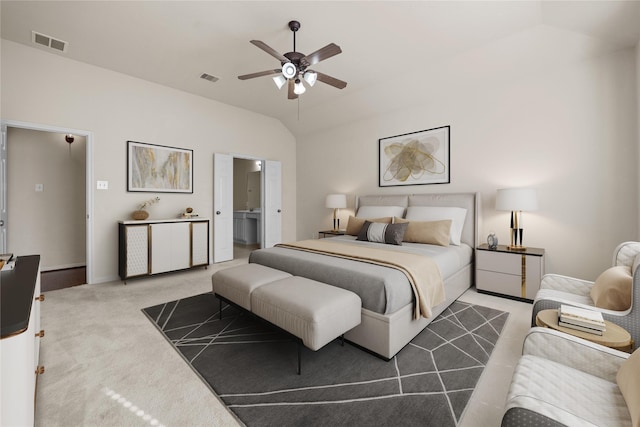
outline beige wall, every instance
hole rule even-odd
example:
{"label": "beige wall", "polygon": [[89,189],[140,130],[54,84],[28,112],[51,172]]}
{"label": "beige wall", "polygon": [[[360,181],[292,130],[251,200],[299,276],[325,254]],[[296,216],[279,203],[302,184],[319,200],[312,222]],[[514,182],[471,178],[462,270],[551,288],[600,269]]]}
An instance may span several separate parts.
{"label": "beige wall", "polygon": [[[85,215],[86,211],[85,166],[86,152],[85,138],[77,135],[71,146],[66,142],[64,134],[44,132],[9,127],[7,134],[8,219],[8,231],[7,247],[8,251],[17,254],[41,254],[41,271],[85,265],[86,233]],[[42,192],[35,191],[36,184],[42,184]]]}
{"label": "beige wall", "polygon": [[[396,111],[299,138],[297,155],[298,179],[298,238],[309,238],[331,225],[331,210],[324,207],[325,196],[330,193],[350,194],[350,208],[354,209],[354,195],[369,194],[443,192],[480,192],[481,198],[479,241],[484,242],[489,231],[495,231],[501,243],[508,242],[508,213],[494,210],[496,188],[529,186],[537,188],[540,210],[525,214],[525,245],[547,248],[546,272],[557,272],[592,279],[610,264],[612,251],[619,242],[638,239],[638,153],[636,93],[636,53],[631,49],[604,56],[529,72],[490,76],[485,85],[481,82],[470,84],[457,73],[455,79],[444,76],[439,89],[423,92],[422,103],[408,105]],[[451,125],[451,184],[378,188],[378,139],[445,125]],[[350,210],[342,210],[341,217],[345,222]],[[412,90],[420,90],[420,82],[412,82]],[[479,78],[469,69],[469,80]]]}
{"label": "beige wall", "polygon": [[[94,283],[117,279],[117,221],[127,218],[139,204],[153,196],[148,193],[130,193],[126,191],[126,140],[194,149],[194,194],[159,194],[161,201],[150,209],[151,218],[174,218],[189,205],[202,216],[211,218],[213,194],[213,154],[217,152],[242,154],[282,162],[282,224],[296,222],[296,149],[294,137],[279,121],[257,114],[100,68],[69,60],[61,56],[1,40],[2,119],[87,130],[93,134],[93,247]],[[295,229],[283,226],[283,240],[295,240]],[[97,179],[109,181],[109,190],[94,190]]]}

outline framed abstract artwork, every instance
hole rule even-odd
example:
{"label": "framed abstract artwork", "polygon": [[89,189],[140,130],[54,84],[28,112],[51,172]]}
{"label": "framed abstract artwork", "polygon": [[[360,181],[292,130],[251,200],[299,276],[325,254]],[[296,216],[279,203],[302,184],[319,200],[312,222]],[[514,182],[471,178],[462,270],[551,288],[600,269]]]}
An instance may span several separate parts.
{"label": "framed abstract artwork", "polygon": [[158,192],[181,193],[193,193],[193,150],[144,143],[132,141],[127,141],[127,192]]}
{"label": "framed abstract artwork", "polygon": [[379,139],[379,187],[394,186],[450,183],[450,125],[436,128]]}

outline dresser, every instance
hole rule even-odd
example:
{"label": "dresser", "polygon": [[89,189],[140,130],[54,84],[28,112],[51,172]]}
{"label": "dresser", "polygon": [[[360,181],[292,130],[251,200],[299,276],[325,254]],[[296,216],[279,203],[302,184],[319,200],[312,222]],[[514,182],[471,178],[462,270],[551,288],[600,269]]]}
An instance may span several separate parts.
{"label": "dresser", "polygon": [[187,269],[202,266],[206,267],[209,263],[209,219],[181,219],[130,221],[119,221],[119,276],[126,284],[126,279]]}
{"label": "dresser", "polygon": [[44,372],[44,367],[39,364],[40,340],[45,336],[40,324],[40,305],[45,298],[40,292],[40,255],[18,256],[13,269],[0,272],[0,327],[1,331],[0,348],[0,382],[1,386],[0,425],[4,426],[25,425],[34,425],[35,411],[35,399],[38,376]]}
{"label": "dresser", "polygon": [[484,244],[476,248],[476,257],[475,261],[476,271],[476,287],[477,291],[529,301],[533,301],[539,289],[541,280],[544,273],[544,249],[538,248],[526,248],[526,250],[511,250],[506,246],[500,245],[495,249],[489,249],[488,245]]}

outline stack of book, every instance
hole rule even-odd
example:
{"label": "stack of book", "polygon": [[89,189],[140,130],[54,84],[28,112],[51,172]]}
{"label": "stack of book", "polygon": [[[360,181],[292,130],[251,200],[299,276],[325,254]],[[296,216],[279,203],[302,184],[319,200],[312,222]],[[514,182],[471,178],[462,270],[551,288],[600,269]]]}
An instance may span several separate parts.
{"label": "stack of book", "polygon": [[602,335],[605,330],[605,323],[602,314],[600,312],[562,304],[559,309],[558,325],[561,326],[597,335]]}

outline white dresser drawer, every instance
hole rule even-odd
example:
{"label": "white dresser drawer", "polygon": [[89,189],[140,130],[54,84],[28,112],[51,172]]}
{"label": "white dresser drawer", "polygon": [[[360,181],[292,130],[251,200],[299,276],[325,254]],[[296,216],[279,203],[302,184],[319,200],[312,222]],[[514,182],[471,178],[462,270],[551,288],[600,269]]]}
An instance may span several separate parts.
{"label": "white dresser drawer", "polygon": [[478,269],[499,272],[508,274],[521,275],[522,273],[522,255],[520,254],[503,253],[484,251],[478,251],[476,260]]}
{"label": "white dresser drawer", "polygon": [[507,274],[482,270],[477,270],[477,289],[521,298],[526,296],[522,296],[522,279],[520,275]]}

